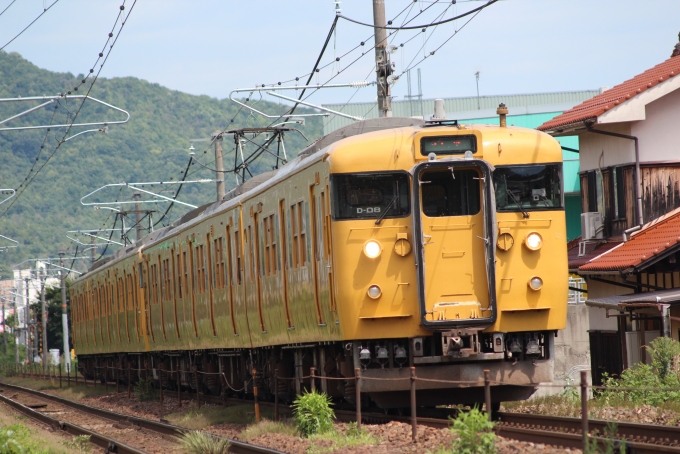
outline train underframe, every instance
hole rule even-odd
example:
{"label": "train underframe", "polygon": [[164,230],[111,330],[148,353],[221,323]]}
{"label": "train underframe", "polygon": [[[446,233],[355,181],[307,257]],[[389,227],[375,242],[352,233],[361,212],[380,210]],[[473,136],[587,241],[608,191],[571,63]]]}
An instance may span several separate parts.
{"label": "train underframe", "polygon": [[[296,395],[311,389],[313,379],[316,389],[326,393],[342,406],[353,408],[356,404],[355,370],[360,369],[362,407],[375,406],[386,409],[407,408],[410,404],[410,367],[415,367],[417,405],[422,408],[453,404],[473,405],[484,401],[484,370],[490,371],[492,401],[496,403],[526,399],[534,393],[539,383],[552,382],[554,341],[552,332],[493,334],[459,331],[448,333],[436,333],[432,336],[420,338],[310,343],[236,350],[230,349],[79,355],[79,373],[88,379],[134,385],[141,380],[151,380],[155,386],[170,390],[200,391],[205,394],[246,398],[253,395],[253,388],[257,387],[259,400],[273,400],[276,392],[283,402],[292,402]],[[311,378],[313,367],[315,377]]]}

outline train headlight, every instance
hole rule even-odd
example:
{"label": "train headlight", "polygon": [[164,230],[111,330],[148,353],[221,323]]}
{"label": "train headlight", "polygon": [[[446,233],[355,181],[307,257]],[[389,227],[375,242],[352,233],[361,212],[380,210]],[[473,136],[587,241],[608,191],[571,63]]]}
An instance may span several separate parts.
{"label": "train headlight", "polygon": [[367,295],[372,299],[377,299],[381,296],[382,292],[380,287],[377,285],[370,285],[367,291]]}
{"label": "train headlight", "polygon": [[543,244],[543,240],[540,234],[536,232],[533,232],[528,234],[525,240],[525,244],[527,248],[533,251],[537,251],[541,248]]}
{"label": "train headlight", "polygon": [[528,281],[528,285],[532,290],[537,291],[541,289],[543,285],[543,281],[540,277],[536,276],[534,276]]}
{"label": "train headlight", "polygon": [[364,253],[369,259],[374,259],[380,256],[382,251],[382,247],[378,241],[374,240],[370,240],[364,244]]}

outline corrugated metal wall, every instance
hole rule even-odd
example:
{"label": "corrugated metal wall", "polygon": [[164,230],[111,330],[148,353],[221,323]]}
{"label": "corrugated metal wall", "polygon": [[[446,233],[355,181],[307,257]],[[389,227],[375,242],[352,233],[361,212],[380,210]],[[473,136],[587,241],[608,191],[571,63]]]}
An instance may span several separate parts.
{"label": "corrugated metal wall", "polygon": [[[456,98],[444,98],[446,112],[449,118],[462,119],[482,118],[494,114],[497,107],[500,103],[505,103],[512,113],[519,114],[554,112],[561,112],[600,93],[600,90],[587,90],[583,91],[530,94],[504,95]],[[433,99],[426,99],[421,102],[417,100],[409,101],[393,101],[393,116],[423,116],[428,119],[433,110]],[[378,118],[377,103],[349,103],[347,104],[323,104],[327,108],[354,116],[365,118]],[[354,120],[336,116],[332,116],[324,122],[324,135],[349,124]]]}

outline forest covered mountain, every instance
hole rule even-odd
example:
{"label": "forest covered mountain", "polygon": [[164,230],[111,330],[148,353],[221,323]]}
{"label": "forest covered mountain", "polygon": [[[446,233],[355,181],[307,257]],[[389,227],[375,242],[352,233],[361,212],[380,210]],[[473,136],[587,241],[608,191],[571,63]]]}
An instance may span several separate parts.
{"label": "forest covered mountain", "polygon": [[[180,180],[189,161],[189,147],[192,139],[209,139],[213,131],[227,128],[267,126],[265,119],[251,115],[229,100],[187,94],[132,77],[107,79],[99,78],[89,95],[129,112],[131,117],[127,124],[111,126],[106,134],[97,132],[84,134],[67,141],[49,158],[65,132],[65,128],[52,128],[48,133],[44,130],[0,131],[0,187],[22,190],[26,180],[31,182],[19,197],[0,205],[0,234],[18,241],[20,246],[0,254],[0,277],[9,277],[11,265],[33,258],[55,257],[59,249],[74,249],[76,245],[66,238],[66,231],[80,229],[112,228],[113,220],[110,210],[95,210],[81,205],[80,198],[107,183]],[[70,90],[83,78],[83,74],[57,73],[39,68],[17,54],[0,51],[0,98],[54,95]],[[53,104],[0,126],[7,127],[47,124],[68,124],[78,106],[77,100],[60,101],[56,109]],[[214,178],[214,154],[209,141],[196,141],[194,145],[196,158],[201,163],[190,166],[187,180]],[[289,157],[296,156],[299,151],[322,134],[322,118],[312,116],[300,130],[308,137],[309,143],[300,134],[287,133],[285,141]],[[126,115],[88,100],[76,122],[123,120]],[[215,199],[215,183],[185,185],[179,199],[197,206]],[[24,102],[20,103],[0,103],[0,121],[39,103]],[[101,200],[131,200],[131,190],[111,189]],[[258,100],[257,109],[279,113],[287,106]],[[224,146],[226,168],[233,164],[233,143],[225,137]],[[189,209],[176,204],[163,222],[172,222]],[[263,159],[250,169],[255,173],[271,169],[272,159]],[[227,190],[235,185],[234,175],[227,175]],[[72,130],[70,136],[93,127],[80,127]],[[158,204],[157,219],[168,205]],[[298,109],[297,113],[309,113],[309,109]],[[82,86],[79,93],[84,94],[88,84]],[[3,239],[1,246],[10,244]]]}

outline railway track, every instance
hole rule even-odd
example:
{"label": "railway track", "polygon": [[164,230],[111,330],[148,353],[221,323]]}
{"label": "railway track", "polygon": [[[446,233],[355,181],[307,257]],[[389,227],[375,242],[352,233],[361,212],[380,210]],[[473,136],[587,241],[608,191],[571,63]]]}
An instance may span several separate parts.
{"label": "railway track", "polygon": [[[184,428],[147,419],[126,415],[94,407],[23,387],[2,383],[0,387],[0,401],[29,417],[57,430],[61,430],[73,436],[88,435],[91,443],[110,452],[122,454],[145,454],[149,452],[170,452],[176,445],[175,437],[190,430]],[[229,452],[237,454],[283,454],[279,451],[234,440],[230,440]],[[126,442],[119,441],[121,437],[125,437]],[[155,445],[150,448],[145,447],[151,443]]]}
{"label": "railway track", "polygon": [[[522,441],[581,449],[582,445],[581,418],[575,418],[503,412],[498,414],[499,418],[498,433],[502,437]],[[674,453],[680,454],[680,427],[642,424],[625,422],[617,422],[617,440],[626,440],[626,452],[635,454]],[[382,424],[394,421],[410,423],[410,417],[377,413],[362,413],[363,423]],[[589,433],[602,446],[612,441],[602,437],[609,421],[589,419]],[[451,422],[445,417],[419,417],[417,420],[418,424],[435,428],[448,428]],[[344,422],[352,422],[356,420],[355,411],[335,410],[336,418]],[[215,404],[224,404],[226,400],[222,397],[202,395],[201,400]],[[226,403],[241,404],[248,402],[241,399],[227,398]],[[195,394],[182,393],[182,399],[196,399]],[[281,414],[287,414],[290,410],[286,405],[280,405]],[[260,406],[273,406],[271,402],[260,402]]]}
{"label": "railway track", "polygon": [[[506,438],[522,441],[574,448],[582,448],[581,419],[577,418],[502,412],[499,415],[498,434]],[[625,440],[627,453],[641,454],[668,453],[680,453],[680,427],[621,422],[617,422],[617,440]],[[100,418],[159,434],[175,436],[188,430],[177,426],[100,409],[15,385],[0,384],[0,389],[20,391],[63,406],[79,410]],[[135,453],[144,452],[108,437],[71,423],[59,421],[33,409],[8,399],[5,392],[0,394],[0,400],[4,401],[16,408],[25,407],[19,411],[37,413],[28,415],[53,427],[57,427],[74,435],[90,435],[93,443],[104,448],[116,446],[119,453]],[[391,415],[362,412],[362,422],[373,424],[382,424],[392,421],[410,423],[410,416]],[[232,440],[231,452],[247,454],[256,453],[268,454],[281,453],[278,451]],[[590,419],[589,424],[590,434],[603,446],[609,441],[602,436],[609,421]],[[200,401],[217,405],[253,403],[247,400],[206,395],[200,395]],[[447,417],[419,417],[417,424],[437,428],[448,428],[450,423]],[[355,411],[335,410],[337,419],[344,422],[355,421]],[[182,400],[196,400],[196,393],[182,393]],[[282,403],[279,407],[281,415],[290,414],[290,408]],[[259,402],[262,407],[274,407],[272,402]],[[176,399],[176,393],[167,393],[169,398]]]}

